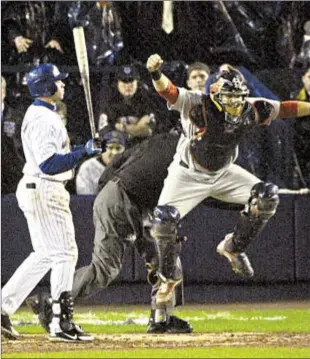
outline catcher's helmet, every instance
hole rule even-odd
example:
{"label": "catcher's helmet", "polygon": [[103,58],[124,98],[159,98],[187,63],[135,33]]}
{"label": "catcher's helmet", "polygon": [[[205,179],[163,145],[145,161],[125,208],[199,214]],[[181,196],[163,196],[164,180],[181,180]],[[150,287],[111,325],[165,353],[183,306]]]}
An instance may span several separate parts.
{"label": "catcher's helmet", "polygon": [[214,84],[212,84],[210,89],[211,93],[217,96],[225,94],[225,95],[248,96],[249,94],[249,90],[245,82],[241,76],[237,72],[233,71],[229,72],[225,71],[218,75],[217,80]]}
{"label": "catcher's helmet", "polygon": [[48,63],[42,64],[34,67],[29,73],[27,77],[27,85],[29,89],[30,93],[32,97],[48,97],[53,95],[57,90],[55,83],[57,81],[62,80],[68,77],[68,73],[60,73],[59,69],[55,65]]}

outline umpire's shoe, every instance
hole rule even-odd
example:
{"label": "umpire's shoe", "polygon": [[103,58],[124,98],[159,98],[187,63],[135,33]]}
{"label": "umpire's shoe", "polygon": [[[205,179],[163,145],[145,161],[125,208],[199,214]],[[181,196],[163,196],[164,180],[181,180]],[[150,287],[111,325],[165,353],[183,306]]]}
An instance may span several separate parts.
{"label": "umpire's shoe", "polygon": [[9,339],[10,340],[14,340],[18,339],[19,335],[19,333],[13,328],[12,324],[8,315],[4,314],[1,313],[1,332],[5,338]]}
{"label": "umpire's shoe", "polygon": [[234,272],[239,275],[243,277],[249,278],[254,275],[254,271],[248,258],[245,252],[232,252],[230,249],[233,237],[233,233],[230,233],[225,236],[225,239],[218,244],[217,249],[217,253],[226,257],[229,261],[231,265]]}
{"label": "umpire's shoe", "polygon": [[168,316],[167,314],[167,318],[166,321],[162,322],[155,323],[155,310],[152,310],[147,329],[147,333],[151,334],[172,333],[170,334],[185,333],[192,333],[193,329],[191,325],[186,321],[179,318],[175,316]]}
{"label": "umpire's shoe", "polygon": [[45,292],[43,292],[30,297],[26,299],[26,303],[31,310],[32,310],[34,314],[38,315],[38,318],[39,322],[46,332],[50,332],[49,326],[51,322],[53,317],[52,304],[52,300],[49,294]]}

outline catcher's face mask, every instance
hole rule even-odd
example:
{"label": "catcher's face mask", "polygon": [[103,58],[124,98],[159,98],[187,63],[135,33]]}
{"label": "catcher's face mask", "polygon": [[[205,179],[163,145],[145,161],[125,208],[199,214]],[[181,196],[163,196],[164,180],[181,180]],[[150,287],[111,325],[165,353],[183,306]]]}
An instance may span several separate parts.
{"label": "catcher's face mask", "polygon": [[219,98],[223,107],[224,111],[230,115],[235,116],[239,116],[242,112],[245,102],[245,100],[244,95],[230,94],[220,94]]}
{"label": "catcher's face mask", "polygon": [[211,85],[210,90],[216,100],[222,107],[226,115],[225,120],[229,122],[236,122],[238,118],[241,114],[245,104],[245,99],[249,94],[249,90],[241,77],[235,73],[224,72],[215,83]]}

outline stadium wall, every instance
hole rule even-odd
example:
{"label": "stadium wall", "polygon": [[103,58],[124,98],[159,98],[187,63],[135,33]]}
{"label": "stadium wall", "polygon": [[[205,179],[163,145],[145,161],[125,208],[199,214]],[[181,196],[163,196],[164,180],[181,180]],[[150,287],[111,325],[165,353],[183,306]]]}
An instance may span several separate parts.
{"label": "stadium wall", "polygon": [[[249,280],[240,279],[232,271],[226,259],[216,254],[216,246],[225,235],[232,230],[238,216],[239,208],[201,204],[181,221],[180,235],[186,235],[189,239],[183,244],[182,259],[184,274],[184,288],[186,302],[202,303],[221,302],[260,301],[310,299],[310,196],[281,195],[281,200],[277,213],[269,222],[261,235],[253,242],[247,251],[256,274]],[[3,286],[32,249],[26,221],[18,205],[14,193],[1,197],[1,280]],[[128,247],[125,255],[123,267],[120,275],[110,287],[104,290],[100,290],[81,302],[99,304],[147,304],[150,299],[150,286],[145,283],[146,271],[141,260],[133,247]],[[94,231],[92,219],[93,196],[84,196],[72,195],[71,206],[76,232],[76,238],[79,250],[78,267],[90,264]],[[43,278],[39,286],[48,288],[49,279],[48,275]]]}

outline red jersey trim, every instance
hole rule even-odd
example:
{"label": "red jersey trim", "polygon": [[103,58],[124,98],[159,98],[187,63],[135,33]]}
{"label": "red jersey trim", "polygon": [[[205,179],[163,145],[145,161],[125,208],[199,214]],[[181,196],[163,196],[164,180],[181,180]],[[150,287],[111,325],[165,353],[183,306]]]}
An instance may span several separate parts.
{"label": "red jersey trim", "polygon": [[163,91],[160,91],[158,92],[160,96],[166,99],[166,100],[169,104],[173,104],[177,101],[179,93],[178,88],[169,80],[167,88]]}

